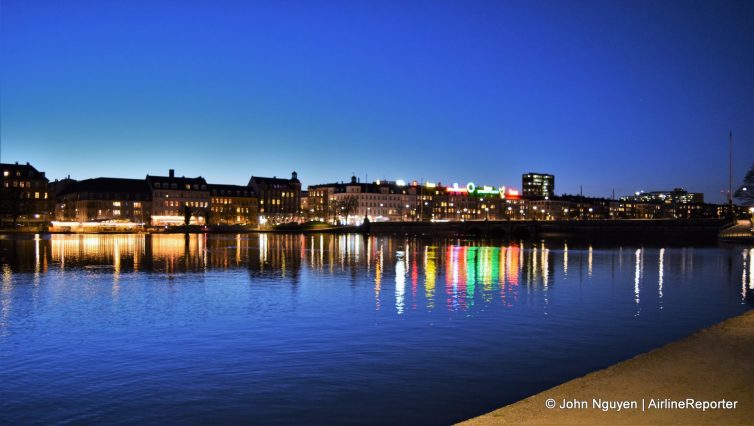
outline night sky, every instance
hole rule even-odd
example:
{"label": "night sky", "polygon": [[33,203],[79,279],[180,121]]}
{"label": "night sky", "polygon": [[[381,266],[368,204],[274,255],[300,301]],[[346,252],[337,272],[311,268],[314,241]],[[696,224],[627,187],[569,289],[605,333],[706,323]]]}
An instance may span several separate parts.
{"label": "night sky", "polygon": [[585,194],[603,196],[677,187],[706,192],[708,201],[722,201],[728,178],[727,141],[730,128],[736,137],[734,181],[739,181],[754,160],[754,1],[726,1],[368,1],[64,1],[1,0],[2,162],[30,162],[52,178],[143,177],[147,174],[203,175],[212,183],[246,184],[250,175],[287,176],[295,169],[305,185],[361,177],[504,185],[520,187],[521,173],[532,171],[555,173],[557,193],[577,193],[581,183]]}

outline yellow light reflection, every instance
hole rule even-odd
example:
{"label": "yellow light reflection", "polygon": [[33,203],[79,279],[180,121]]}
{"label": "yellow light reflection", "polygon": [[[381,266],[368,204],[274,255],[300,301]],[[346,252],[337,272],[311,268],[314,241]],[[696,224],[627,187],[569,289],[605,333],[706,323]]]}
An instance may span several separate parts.
{"label": "yellow light reflection", "polygon": [[436,259],[435,248],[433,247],[426,246],[424,256],[425,284],[425,295],[427,302],[427,308],[430,309],[434,308],[435,285],[436,279]]}

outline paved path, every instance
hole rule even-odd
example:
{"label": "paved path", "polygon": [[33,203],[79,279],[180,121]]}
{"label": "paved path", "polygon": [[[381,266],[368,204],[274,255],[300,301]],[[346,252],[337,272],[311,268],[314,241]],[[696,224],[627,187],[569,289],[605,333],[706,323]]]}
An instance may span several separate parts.
{"label": "paved path", "polygon": [[[632,424],[681,424],[685,425],[706,424],[741,424],[754,425],[754,310],[742,315],[728,320],[683,339],[602,370],[589,374],[487,414],[462,423],[466,425],[529,424]],[[650,399],[684,401],[688,398],[714,402],[726,400],[729,407],[736,401],[735,408],[723,409],[648,409]],[[592,406],[594,398],[606,401],[636,401],[637,408],[601,410]],[[586,401],[586,408],[558,409],[564,399],[570,401]],[[550,397],[556,401],[556,408],[548,409],[545,405]],[[648,410],[642,412],[642,398]]]}

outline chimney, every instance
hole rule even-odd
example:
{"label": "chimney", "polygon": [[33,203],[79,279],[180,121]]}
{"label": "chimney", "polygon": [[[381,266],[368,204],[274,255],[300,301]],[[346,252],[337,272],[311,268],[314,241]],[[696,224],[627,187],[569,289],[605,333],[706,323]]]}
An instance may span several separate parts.
{"label": "chimney", "polygon": [[170,178],[174,178],[175,176],[174,169],[169,169],[169,176]]}

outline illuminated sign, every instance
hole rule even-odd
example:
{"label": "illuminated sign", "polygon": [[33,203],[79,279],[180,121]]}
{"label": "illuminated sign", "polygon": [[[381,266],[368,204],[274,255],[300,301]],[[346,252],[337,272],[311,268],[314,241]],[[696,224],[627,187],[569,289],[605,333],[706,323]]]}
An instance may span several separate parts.
{"label": "illuminated sign", "polygon": [[448,194],[457,195],[462,195],[462,194],[481,197],[519,198],[519,191],[501,186],[496,188],[492,186],[477,186],[474,182],[470,182],[464,187],[459,187],[458,183],[455,183],[451,186],[449,186],[445,189]]}
{"label": "illuminated sign", "polygon": [[475,194],[478,195],[499,195],[501,191],[490,186],[484,186],[476,189]]}
{"label": "illuminated sign", "polygon": [[468,192],[468,189],[459,187],[457,183],[454,183],[452,187],[447,187],[446,190],[447,192],[452,193],[459,194]]}

